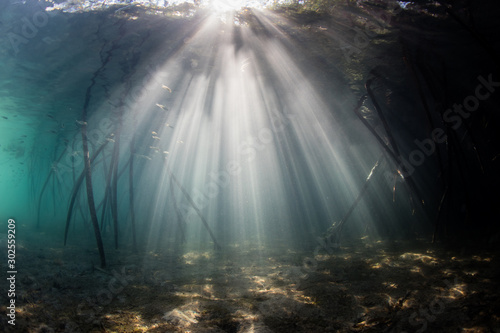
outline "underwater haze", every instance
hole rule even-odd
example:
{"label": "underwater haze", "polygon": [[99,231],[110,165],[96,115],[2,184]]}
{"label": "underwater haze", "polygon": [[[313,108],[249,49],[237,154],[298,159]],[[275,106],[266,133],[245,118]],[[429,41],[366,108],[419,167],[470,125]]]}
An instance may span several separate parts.
{"label": "underwater haze", "polygon": [[2,278],[0,332],[33,332],[483,332],[500,330],[498,286],[500,230],[498,226],[499,170],[498,111],[500,79],[494,7],[439,1],[298,1],[90,2],[0,1],[0,199]]}

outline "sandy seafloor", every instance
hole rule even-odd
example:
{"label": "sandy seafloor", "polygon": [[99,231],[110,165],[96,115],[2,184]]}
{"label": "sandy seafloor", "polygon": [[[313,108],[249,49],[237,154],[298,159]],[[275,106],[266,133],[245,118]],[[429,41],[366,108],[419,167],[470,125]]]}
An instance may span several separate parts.
{"label": "sandy seafloor", "polygon": [[[187,245],[180,246],[178,254],[165,250],[131,252],[127,249],[108,251],[108,267],[100,270],[95,249],[70,244],[63,248],[60,242],[38,244],[34,233],[18,245],[17,259],[18,269],[16,284],[16,326],[7,325],[7,316],[1,316],[0,325],[8,332],[500,332],[500,301],[498,285],[500,274],[498,250],[476,249],[464,246],[452,248],[422,240],[417,242],[375,241],[366,238],[345,243],[340,250],[327,252],[317,247],[310,250],[293,251],[277,243],[275,248],[260,248],[251,244],[227,245],[223,252],[214,252],[208,245],[206,249],[189,250]],[[6,313],[7,295],[2,293],[1,313]]]}

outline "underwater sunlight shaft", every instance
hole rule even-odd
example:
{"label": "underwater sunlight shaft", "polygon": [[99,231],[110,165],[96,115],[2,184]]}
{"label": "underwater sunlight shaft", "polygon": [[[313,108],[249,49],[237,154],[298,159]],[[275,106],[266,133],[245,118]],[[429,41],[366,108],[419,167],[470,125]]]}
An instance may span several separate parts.
{"label": "underwater sunlight shaft", "polygon": [[[196,210],[178,189],[177,208],[170,196],[172,186],[178,187],[172,177],[178,179],[222,243],[238,243],[249,241],[258,246],[265,242],[289,244],[312,241],[315,237],[314,230],[322,230],[342,214],[332,202],[351,202],[360,183],[354,179],[348,164],[362,158],[343,148],[344,142],[337,124],[325,111],[327,107],[286,49],[277,40],[262,40],[248,29],[241,29],[243,48],[237,49],[232,40],[234,26],[221,24],[213,17],[205,22],[176,53],[157,69],[162,77],[153,77],[148,84],[148,92],[131,109],[138,110],[136,119],[162,119],[151,124],[147,132],[151,133],[150,155],[154,160],[147,160],[138,182],[138,197],[155,201],[154,209],[148,217],[152,222],[148,244],[155,248],[158,235],[166,222],[181,216],[181,224],[169,223],[167,234],[176,237],[181,232],[196,245],[210,240],[209,235]],[[202,62],[196,58],[189,58],[190,51],[195,49],[210,56]],[[152,194],[150,187],[141,187],[142,183],[158,185]],[[182,66],[190,67],[191,75],[183,75]],[[339,189],[351,196],[338,197]],[[376,156],[371,156],[366,163],[374,163]],[[273,77],[272,82],[265,78],[269,75]],[[304,221],[297,227],[297,219]],[[183,224],[184,231],[177,230]]]}

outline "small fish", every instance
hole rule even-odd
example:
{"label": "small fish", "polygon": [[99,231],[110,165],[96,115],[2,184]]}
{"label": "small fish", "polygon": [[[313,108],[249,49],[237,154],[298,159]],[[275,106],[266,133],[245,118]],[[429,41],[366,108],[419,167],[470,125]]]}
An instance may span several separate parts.
{"label": "small fish", "polygon": [[76,123],[83,126],[83,125],[87,125],[87,122],[79,120],[76,120]]}
{"label": "small fish", "polygon": [[159,140],[161,139],[157,136],[153,136],[151,137],[155,140]]}
{"label": "small fish", "polygon": [[152,160],[150,157],[144,155],[136,154],[137,157],[145,159]]}
{"label": "small fish", "polygon": [[107,141],[110,142],[114,143],[115,141],[115,140],[110,138],[106,138]]}
{"label": "small fish", "polygon": [[27,136],[28,135],[23,135],[20,137],[26,138]]}
{"label": "small fish", "polygon": [[165,106],[158,103],[156,103],[156,106],[162,109],[163,110],[167,111],[167,108]]}
{"label": "small fish", "polygon": [[50,114],[47,114],[46,116],[52,119],[54,119],[54,116]]}
{"label": "small fish", "polygon": [[154,134],[155,136],[159,134],[158,133],[154,131],[151,132],[153,136]]}
{"label": "small fish", "polygon": [[167,123],[164,125],[171,128],[175,128],[172,126],[168,123]]}
{"label": "small fish", "polygon": [[52,130],[50,130],[50,132],[56,134],[57,132],[58,131]]}
{"label": "small fish", "polygon": [[8,120],[8,117],[4,116],[1,117],[5,119]]}
{"label": "small fish", "polygon": [[181,140],[178,140],[177,143],[182,143],[180,144],[185,143]]}
{"label": "small fish", "polygon": [[171,94],[172,92],[172,91],[168,86],[164,85],[162,85],[162,89],[169,91]]}
{"label": "small fish", "polygon": [[167,151],[163,151],[164,154],[169,154],[169,152]]}

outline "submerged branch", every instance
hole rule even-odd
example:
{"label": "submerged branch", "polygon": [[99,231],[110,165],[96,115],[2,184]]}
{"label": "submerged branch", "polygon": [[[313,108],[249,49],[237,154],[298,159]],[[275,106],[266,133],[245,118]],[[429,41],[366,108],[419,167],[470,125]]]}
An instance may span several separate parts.
{"label": "submerged branch", "polygon": [[[39,197],[38,203],[37,220],[37,228],[39,228],[40,224],[40,214],[42,197],[45,190],[51,177],[55,171],[55,167],[51,167],[51,168],[43,185]],[[56,161],[55,164],[57,165],[60,161],[61,159],[64,155],[66,151],[63,151]]]}
{"label": "submerged branch", "polygon": [[350,207],[340,222],[333,224],[329,229],[326,237],[329,241],[333,241],[333,247],[339,247],[340,242],[340,238],[343,227],[348,219],[367,191],[370,181],[373,177],[374,173],[379,165],[382,158],[383,158],[384,154],[382,153],[377,160],[366,179],[364,184],[355,200]]}
{"label": "submerged branch", "polygon": [[[64,238],[64,246],[67,242],[67,237],[69,229],[70,223],[75,202],[80,188],[86,175],[85,170],[83,170],[78,178],[75,182],[72,192],[71,196],[70,203],[67,215],[66,222]],[[107,139],[98,149],[93,155],[90,159],[90,164],[92,164],[96,158],[102,151],[108,143]]]}
{"label": "submerged branch", "polygon": [[208,223],[202,214],[200,210],[189,194],[173,174],[167,166],[166,169],[169,174],[175,183],[181,190],[184,195],[190,204],[196,212],[202,221],[202,222],[207,230],[214,243],[215,248],[220,251],[221,247],[218,243]]}

